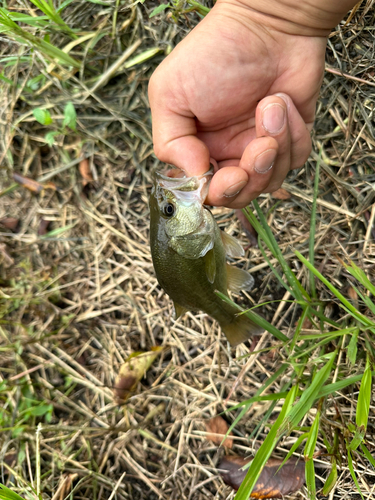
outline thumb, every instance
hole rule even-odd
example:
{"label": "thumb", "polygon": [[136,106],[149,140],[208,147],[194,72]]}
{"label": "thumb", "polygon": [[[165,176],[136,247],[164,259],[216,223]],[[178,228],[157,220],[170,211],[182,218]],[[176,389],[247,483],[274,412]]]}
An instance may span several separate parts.
{"label": "thumb", "polygon": [[188,176],[200,175],[208,171],[210,166],[210,156],[208,148],[202,141],[197,138],[197,129],[194,115],[190,112],[185,110],[180,110],[178,105],[176,105],[176,99],[168,90],[168,85],[164,78],[160,78],[156,70],[150,81],[148,90],[150,106],[152,115],[152,129],[155,155],[163,162],[174,165],[185,171]]}

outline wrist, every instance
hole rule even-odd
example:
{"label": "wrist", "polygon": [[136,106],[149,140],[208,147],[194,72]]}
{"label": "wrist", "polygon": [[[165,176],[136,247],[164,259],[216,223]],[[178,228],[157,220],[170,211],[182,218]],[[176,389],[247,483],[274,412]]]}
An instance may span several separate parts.
{"label": "wrist", "polygon": [[330,32],[343,18],[346,14],[359,0],[311,0],[217,0],[216,6],[227,10],[232,15],[249,17],[251,21],[260,23],[268,28],[294,35],[311,36],[327,36]]}

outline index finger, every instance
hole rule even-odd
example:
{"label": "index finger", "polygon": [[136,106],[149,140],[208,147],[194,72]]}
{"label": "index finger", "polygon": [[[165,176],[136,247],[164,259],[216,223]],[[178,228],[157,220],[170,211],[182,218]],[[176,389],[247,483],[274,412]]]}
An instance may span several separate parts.
{"label": "index finger", "polygon": [[152,116],[152,127],[155,155],[162,161],[176,166],[184,170],[188,176],[200,175],[208,171],[210,167],[210,156],[208,148],[201,140],[196,137],[197,129],[194,115],[188,110],[182,110],[178,104],[176,99],[168,88],[168,83],[158,75],[158,71],[156,71],[150,80],[148,92],[150,105]]}

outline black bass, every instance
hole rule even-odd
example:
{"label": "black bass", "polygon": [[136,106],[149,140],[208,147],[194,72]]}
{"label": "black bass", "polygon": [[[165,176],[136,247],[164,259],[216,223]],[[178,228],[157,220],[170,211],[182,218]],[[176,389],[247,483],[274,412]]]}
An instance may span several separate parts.
{"label": "black bass", "polygon": [[176,177],[170,177],[158,172],[154,172],[154,182],[150,199],[150,239],[152,258],[158,282],[174,303],[176,319],[185,312],[201,310],[217,320],[230,343],[234,346],[262,332],[261,328],[244,315],[238,315],[238,310],[218,297],[215,291],[228,295],[228,289],[235,292],[251,289],[254,281],[251,275],[245,271],[226,263],[226,256],[236,257],[244,254],[243,248],[235,238],[220,230],[211,212],[203,204],[208,192],[212,171],[198,177],[178,177],[182,172],[175,169],[168,173]]}

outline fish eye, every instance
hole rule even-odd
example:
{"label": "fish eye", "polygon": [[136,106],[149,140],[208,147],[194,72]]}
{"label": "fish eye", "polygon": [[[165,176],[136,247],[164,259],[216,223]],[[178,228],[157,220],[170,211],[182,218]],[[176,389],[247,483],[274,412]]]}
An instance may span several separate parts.
{"label": "fish eye", "polygon": [[166,202],[163,208],[163,212],[166,217],[171,217],[174,215],[175,211],[175,207],[173,203],[169,202]]}

